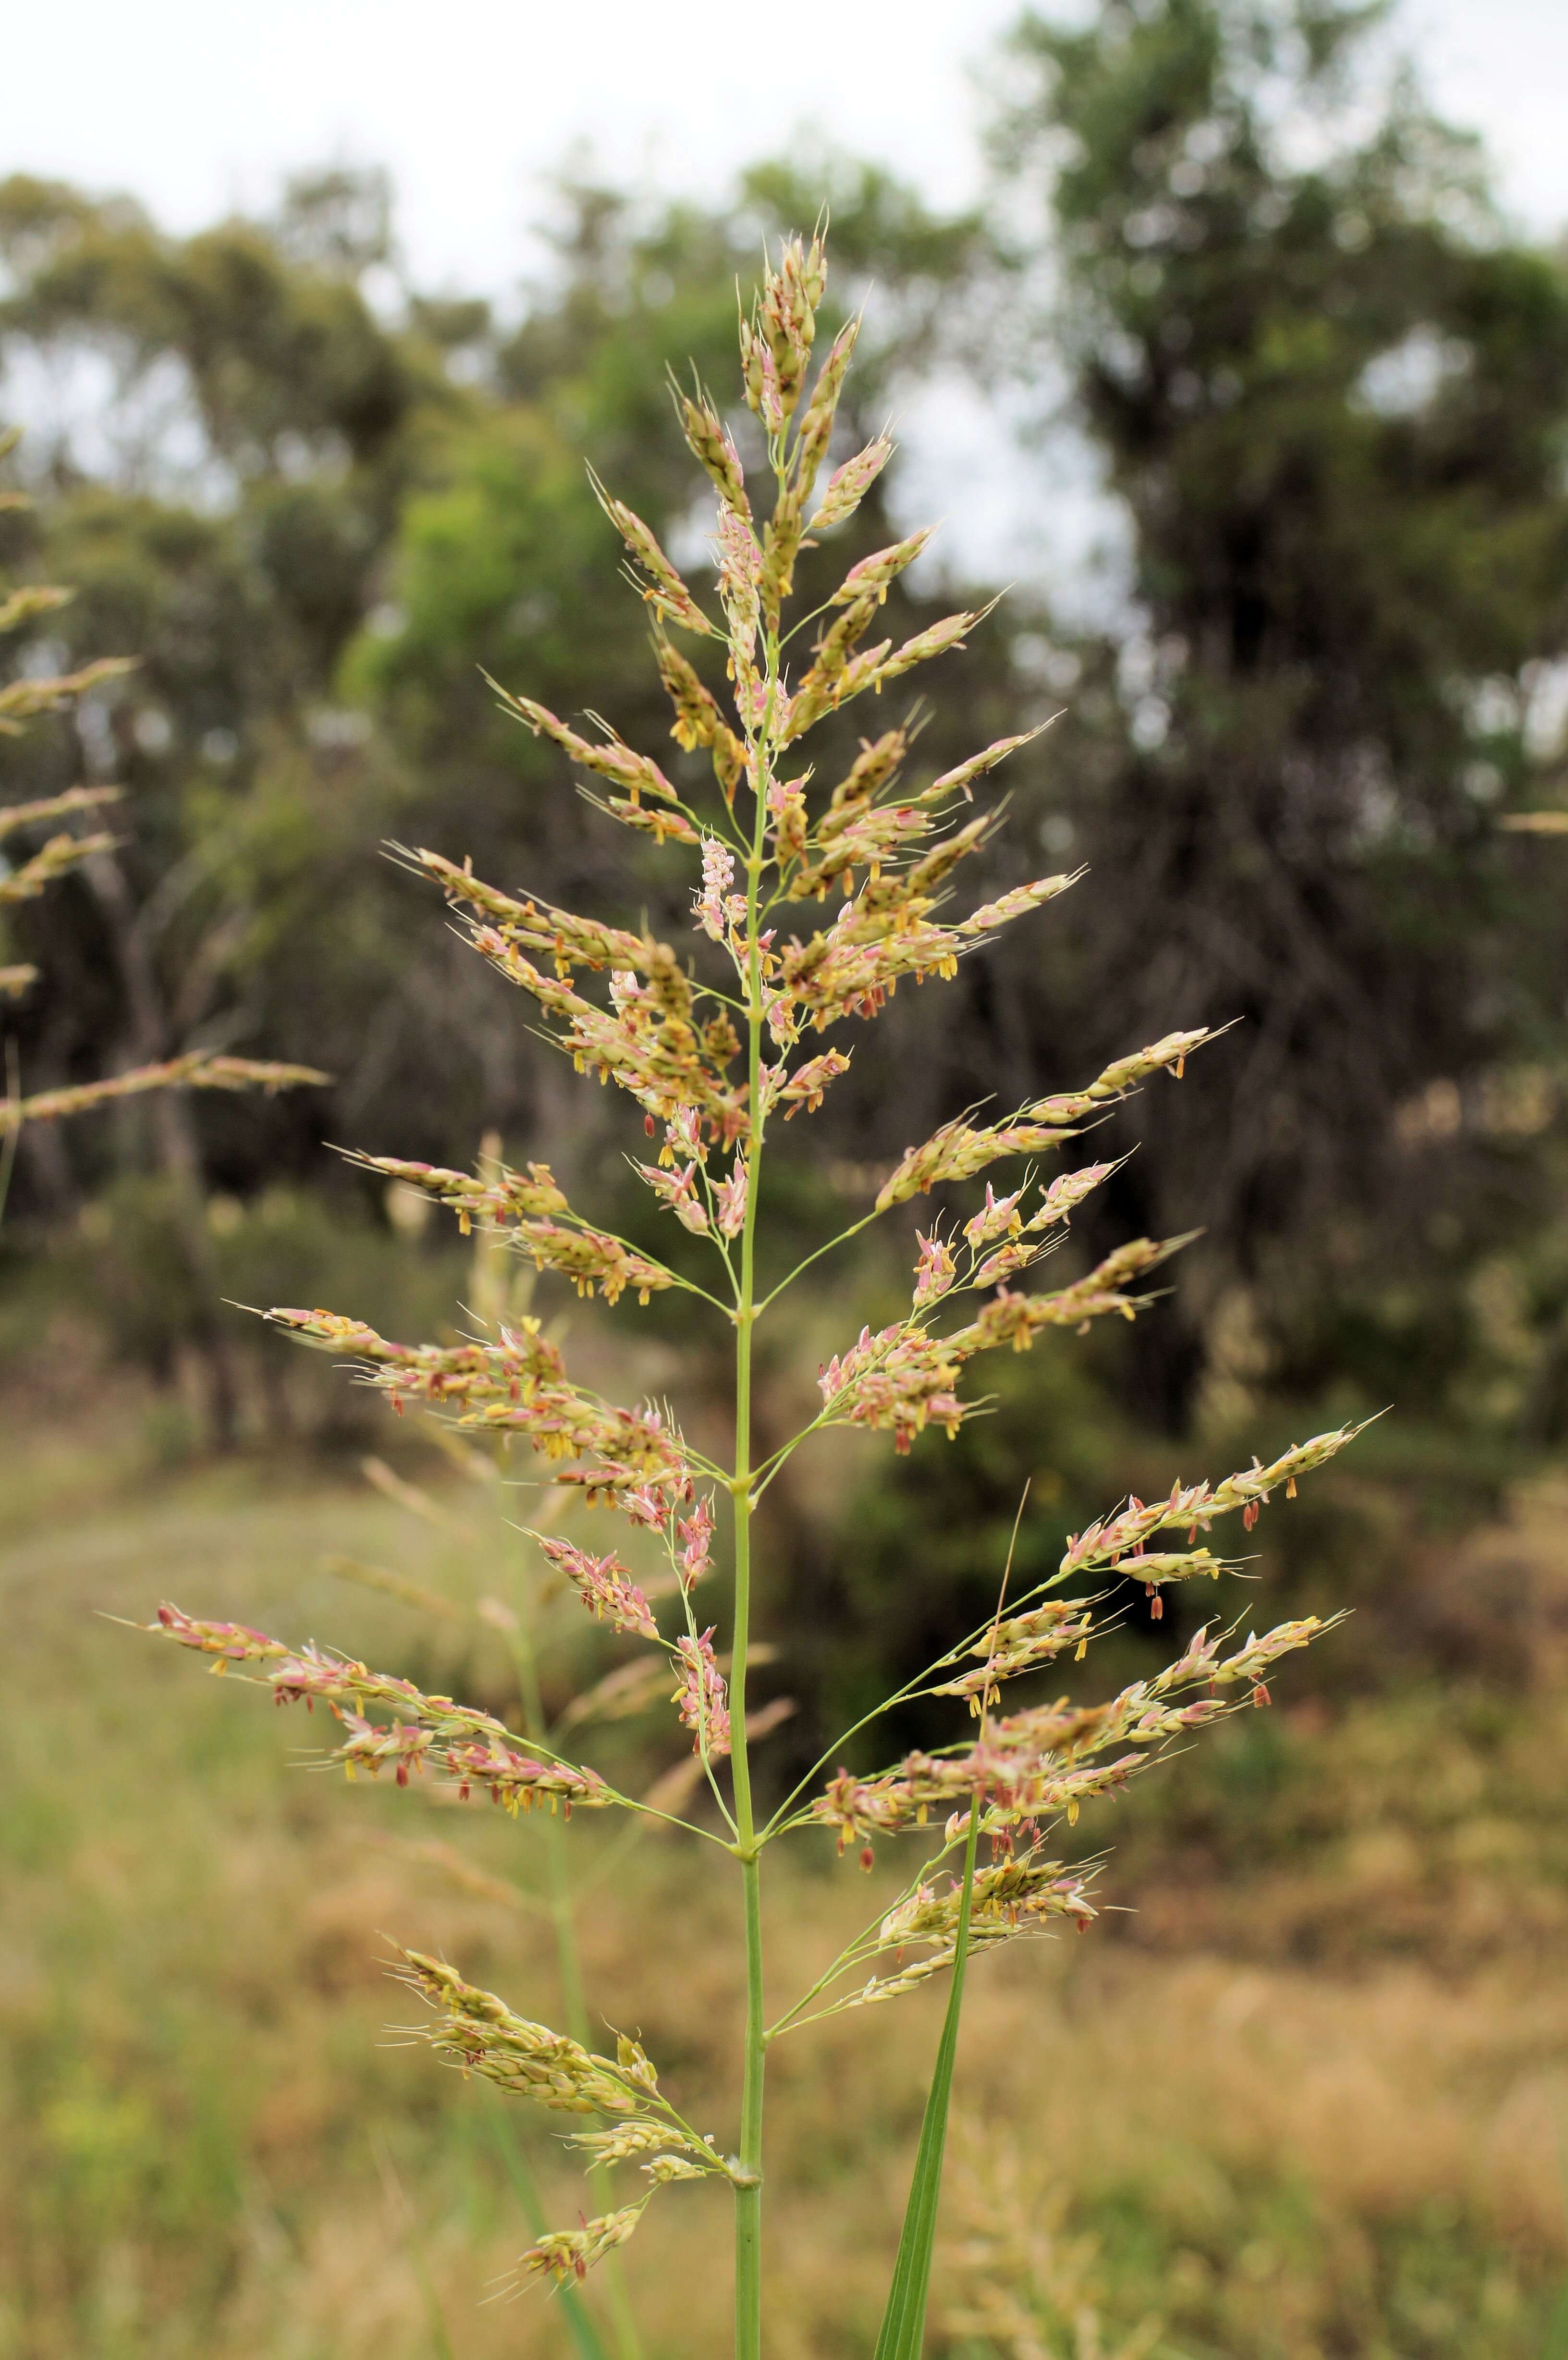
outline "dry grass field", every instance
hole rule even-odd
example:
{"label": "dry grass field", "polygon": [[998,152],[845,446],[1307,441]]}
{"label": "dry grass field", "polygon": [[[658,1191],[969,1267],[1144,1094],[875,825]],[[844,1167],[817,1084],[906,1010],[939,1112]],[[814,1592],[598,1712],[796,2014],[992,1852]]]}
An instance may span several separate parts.
{"label": "dry grass field", "polygon": [[[529,1859],[539,1830],[362,1783],[350,1791],[299,1763],[308,1724],[102,1616],[144,1617],[162,1596],[506,1696],[506,1657],[461,1633],[444,1657],[403,1607],[321,1570],[333,1551],[449,1578],[453,1546],[343,1470],[259,1459],[157,1473],[134,1423],[30,1425],[12,1417],[2,1474],[5,1798],[0,1804],[0,2356],[13,2360],[480,2360],[566,2351],[561,2312],[538,2294],[486,2301],[528,2238],[507,2135],[557,2222],[574,2219],[583,2185],[546,2131],[387,2032],[411,2004],[385,1976],[388,1937],[443,1952],[532,2016],[558,2008],[549,1928],[439,1865],[445,1842],[494,1875]],[[1332,1710],[1314,1703],[1246,1719],[1119,1812],[1102,1918],[1087,1938],[1020,1948],[977,1968],[960,2061],[958,2103],[971,2130],[953,2158],[932,2342],[950,2353],[1298,2360],[1527,2360],[1568,2355],[1568,1569],[1564,1492],[1543,1481],[1467,1549],[1467,1578],[1508,1594],[1532,1672],[1518,1697],[1454,1683]],[[772,2232],[776,2360],[844,2360],[870,2351],[939,2013],[931,1994],[804,2032],[778,2049],[769,2102],[781,2193]],[[684,1838],[609,1857],[615,1831],[574,1821],[573,1862],[597,1886],[583,1915],[590,2000],[598,2016],[637,2028],[689,2113],[727,2140],[733,2103],[718,2078],[741,1998],[729,1901]],[[721,2198],[681,2187],[662,2195],[626,2258],[651,2360],[722,2351],[730,2287]],[[822,1841],[781,1861],[770,1880],[774,1972],[781,1994],[874,1906],[887,1867],[866,1878]]]}

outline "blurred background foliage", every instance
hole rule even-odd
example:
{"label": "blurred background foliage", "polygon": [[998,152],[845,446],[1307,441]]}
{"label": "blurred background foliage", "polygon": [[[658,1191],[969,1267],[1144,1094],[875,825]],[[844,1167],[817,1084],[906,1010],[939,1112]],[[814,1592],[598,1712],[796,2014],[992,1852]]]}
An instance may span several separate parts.
{"label": "blurred background foliage", "polygon": [[[1560,793],[1568,706],[1568,272],[1499,219],[1475,145],[1431,118],[1412,78],[1374,79],[1364,9],[1112,0],[1081,30],[1026,17],[998,74],[988,203],[942,219],[883,171],[839,155],[757,165],[724,212],[629,199],[583,176],[559,184],[540,274],[510,306],[407,283],[386,179],[339,169],[291,183],[275,215],[172,238],[132,202],[15,178],[0,185],[0,380],[35,423],[20,454],[38,506],[0,518],[11,574],[73,582],[75,603],[37,624],[26,665],[131,650],[140,665],[43,738],[0,748],[0,792],[113,778],[129,789],[123,847],[11,917],[8,948],[43,971],[11,1030],[30,1090],[214,1042],[327,1065],[332,1089],[27,1130],[3,1248],[17,1330],[59,1301],[167,1392],[212,1361],[201,1415],[217,1444],[335,1417],[211,1297],[323,1296],[350,1310],[441,1304],[444,1238],[404,1234],[327,1142],[469,1164],[486,1127],[628,1228],[661,1226],[626,1181],[612,1106],[554,1066],[426,892],[378,853],[386,838],[431,844],[502,883],[680,931],[681,862],[591,819],[553,753],[497,712],[480,668],[570,714],[591,705],[680,769],[645,630],[586,477],[583,455],[700,572],[705,513],[664,394],[667,367],[733,377],[734,291],[763,240],[831,205],[838,311],[870,301],[845,449],[899,408],[964,382],[995,407],[995,464],[1030,486],[1028,438],[1072,427],[1128,536],[1126,595],[1093,630],[1069,585],[1027,582],[935,682],[919,753],[934,771],[1000,732],[1060,716],[1015,769],[986,890],[1081,861],[1090,875],[1057,911],[968,961],[959,981],[871,1028],[776,1198],[792,1242],[812,1243],[886,1160],[987,1086],[1004,1104],[1083,1076],[1174,1023],[1241,1022],[1226,1040],[1110,1127],[1127,1161],[1084,1238],[1204,1227],[1162,1310],[1115,1346],[1020,1365],[983,1436],[869,1497],[848,1562],[842,1503],[778,1502],[793,1585],[874,1639],[877,1535],[1002,1519],[1028,1472],[1061,1484],[1064,1527],[1132,1448],[1265,1415],[1377,1408],[1469,1438],[1486,1466],[1562,1440],[1568,1414],[1568,1229],[1563,1218],[1567,936],[1553,849],[1507,835],[1498,818]],[[927,564],[895,591],[901,632],[990,587]],[[907,524],[896,468],[833,566]],[[897,1285],[901,1242],[852,1282],[855,1315]],[[214,1241],[180,1253],[195,1165]],[[702,1347],[656,1308],[643,1325],[702,1369]]]}
{"label": "blurred background foliage", "polygon": [[[34,423],[20,457],[37,506],[0,516],[10,574],[73,582],[75,603],[38,621],[24,665],[134,650],[139,669],[0,758],[0,792],[114,778],[129,790],[122,847],[10,917],[7,949],[42,970],[10,1032],[29,1090],[210,1043],[325,1065],[335,1085],[265,1105],[233,1099],[25,1131],[3,1250],[17,1334],[64,1306],[166,1392],[204,1361],[210,1441],[335,1423],[234,1317],[213,1318],[212,1288],[436,1310],[447,1239],[404,1232],[328,1142],[468,1164],[487,1127],[630,1229],[661,1226],[626,1183],[611,1106],[554,1066],[428,894],[378,852],[387,838],[430,844],[502,883],[680,931],[680,858],[595,824],[550,750],[498,713],[480,668],[570,714],[590,705],[680,768],[637,606],[588,484],[583,454],[699,572],[705,515],[664,393],[668,367],[731,379],[735,297],[761,241],[831,205],[838,311],[870,301],[845,448],[904,406],[964,382],[994,405],[996,465],[1031,486],[1028,438],[1073,429],[1128,537],[1126,595],[1092,629],[1070,585],[1027,582],[935,682],[919,753],[934,771],[1000,732],[1058,716],[1018,764],[986,890],[1050,866],[1088,866],[1074,894],[855,1042],[855,1063],[779,1185],[787,1245],[813,1242],[882,1164],[987,1085],[1004,1103],[1083,1076],[1171,1024],[1241,1021],[1223,1043],[1110,1127],[1127,1161],[1083,1236],[1204,1227],[1161,1311],[1116,1345],[1019,1367],[982,1437],[872,1491],[848,1560],[843,1502],[778,1502],[793,1585],[875,1638],[868,1535],[997,1519],[1032,1470],[1080,1514],[1126,1451],[1263,1417],[1380,1407],[1466,1438],[1476,1466],[1561,1442],[1568,1415],[1568,1229],[1562,1217],[1568,959],[1560,863],[1497,821],[1560,792],[1568,714],[1568,272],[1497,215],[1476,146],[1432,119],[1412,78],[1373,77],[1374,12],[1278,1],[1111,0],[1082,28],[1024,18],[998,74],[989,202],[960,219],[847,156],[758,164],[721,213],[561,180],[539,276],[512,305],[408,284],[385,177],[339,169],[293,182],[274,215],[170,237],[133,202],[16,178],[0,185],[0,381]],[[901,632],[990,587],[929,563],[894,591]],[[895,469],[833,566],[906,524]],[[855,1315],[898,1284],[899,1242],[850,1284]],[[643,1325],[703,1374],[703,1344],[655,1308]],[[816,1303],[844,1308],[832,1263]]]}
{"label": "blurred background foliage", "polygon": [[[69,1478],[103,1513],[136,1495],[149,1458],[192,1500],[136,1545],[175,1562],[237,1563],[234,1535],[259,1501],[299,1485],[313,1534],[345,1448],[390,1447],[362,1398],[216,1302],[321,1302],[408,1337],[461,1321],[465,1262],[441,1227],[344,1165],[332,1144],[469,1165],[492,1129],[512,1160],[547,1156],[584,1210],[670,1250],[667,1224],[628,1185],[608,1097],[575,1087],[426,891],[378,852],[387,838],[471,857],[503,886],[681,934],[685,870],[677,857],[602,825],[561,764],[497,712],[479,668],[568,716],[591,705],[679,773],[644,620],[583,466],[589,459],[700,576],[705,511],[665,396],[666,366],[733,384],[734,290],[762,241],[831,207],[834,317],[869,303],[844,448],[916,405],[981,404],[1019,502],[1051,497],[1034,449],[1064,437],[1101,486],[1127,577],[1093,619],[1080,584],[1016,584],[969,651],[933,675],[920,765],[931,770],[1054,714],[1055,726],[1013,764],[985,895],[1042,870],[1087,866],[1070,897],[858,1032],[853,1069],[812,1124],[791,1125],[774,1185],[781,1251],[805,1251],[862,1207],[883,1166],[984,1087],[1010,1104],[1179,1025],[1242,1022],[1107,1127],[1108,1145],[1137,1150],[1082,1228],[1085,1255],[1134,1230],[1205,1229],[1136,1330],[1034,1351],[997,1375],[994,1414],[891,1466],[876,1449],[838,1446],[770,1492],[778,1655],[765,1680],[820,1701],[772,1742],[776,1772],[931,1653],[930,1641],[984,1614],[1025,1479],[1024,1571],[1127,1488],[1148,1495],[1310,1424],[1393,1404],[1397,1414],[1271,1533],[1257,1568],[1283,1608],[1355,1603],[1356,1618],[1293,1682],[1289,1726],[1249,1724],[1128,1828],[1128,1873],[1156,1950],[1379,1957],[1508,1973],[1561,1930],[1568,1867],[1541,1820],[1539,1765],[1563,1762],[1562,1567],[1541,1554],[1541,1464],[1568,1442],[1568,850],[1508,833],[1508,815],[1568,802],[1568,262],[1497,214],[1470,140],[1432,118],[1415,80],[1374,71],[1377,11],[1305,0],[1108,0],[1072,24],[1022,20],[996,74],[990,185],[973,215],[933,215],[918,192],[850,156],[758,162],[722,209],[635,200],[589,175],[561,179],[543,266],[516,299],[409,284],[377,173],[338,169],[295,182],[270,215],[179,238],[126,196],[0,180],[0,407],[29,431],[11,464],[31,511],[0,509],[0,567],[12,581],[69,581],[74,602],[38,621],[21,660],[38,672],[110,652],[139,666],[69,718],[0,743],[0,801],[112,780],[126,787],[118,849],[6,915],[0,960],[32,961],[41,978],[6,1015],[11,1056],[29,1092],[209,1044],[327,1067],[332,1088],[274,1100],[147,1101],[24,1134],[0,1245],[5,1410],[19,1435],[60,1428]],[[1095,2164],[1095,2234],[1135,2284],[1190,2286],[1188,2339],[1172,2347],[1315,2355],[1568,2353],[1568,2314],[1552,2327],[1544,2256],[1563,2245],[1536,2221],[1510,2248],[1479,2181],[1388,2172],[1403,2193],[1353,2223],[1333,2195],[1331,2138],[1300,2182],[1250,2183],[1148,2236],[1137,2157]],[[201,2116],[191,2185],[169,2180],[150,2125],[158,2064],[101,2087],[41,2040],[39,2167],[27,2202],[70,2222],[35,2312],[88,2340],[6,2343],[0,2353],[187,2349],[142,2341],[131,2296],[71,2310],[74,2244],[140,2209],[192,2319],[226,2304],[258,2350],[265,2303],[245,2241],[273,2217],[237,2121]],[[780,1319],[759,1373],[759,1419],[777,1437],[811,1397],[811,1373],[864,1319],[893,1317],[908,1285],[904,1231],[831,1263]],[[664,1297],[611,1331],[574,1313],[612,1392],[671,1389],[721,1431],[725,1405],[708,1341]],[[897,637],[1001,584],[920,564],[895,587]],[[921,520],[897,464],[831,555],[838,567]],[[69,1889],[49,1938],[65,1964],[81,1958]],[[142,2048],[197,2007],[178,1978]],[[306,2125],[347,2107],[282,2078]],[[1244,2213],[1258,2268],[1224,2274]],[[1127,1662],[1147,1659],[1141,1598],[1129,1601]],[[7,1511],[28,1564],[30,1479]],[[488,2234],[482,2167],[463,2200]],[[27,1786],[49,1858],[52,1799]],[[1230,1880],[1272,1879],[1250,1915]]]}

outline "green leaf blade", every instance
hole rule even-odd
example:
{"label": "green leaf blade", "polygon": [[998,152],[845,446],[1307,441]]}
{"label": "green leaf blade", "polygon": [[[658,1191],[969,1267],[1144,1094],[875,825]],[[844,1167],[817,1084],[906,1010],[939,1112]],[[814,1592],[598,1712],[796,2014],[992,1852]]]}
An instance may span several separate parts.
{"label": "green leaf blade", "polygon": [[874,2360],[918,2360],[922,2344],[943,2166],[945,2141],[964,1993],[981,1801],[977,1795],[972,1802],[949,2002],[925,2109],[901,2236]]}

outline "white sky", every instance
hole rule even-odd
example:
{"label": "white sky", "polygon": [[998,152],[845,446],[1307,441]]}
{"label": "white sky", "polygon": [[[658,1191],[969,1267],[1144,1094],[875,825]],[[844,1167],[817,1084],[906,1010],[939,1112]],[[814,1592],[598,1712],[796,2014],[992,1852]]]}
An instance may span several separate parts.
{"label": "white sky", "polygon": [[[543,205],[541,180],[578,141],[591,142],[595,169],[615,185],[720,199],[744,162],[783,150],[800,130],[891,164],[936,205],[962,203],[980,189],[981,67],[996,76],[996,39],[1019,15],[1020,0],[849,0],[787,14],[738,0],[72,0],[70,9],[8,10],[0,75],[0,167],[136,193],[169,228],[190,231],[231,210],[269,210],[288,171],[331,163],[386,164],[398,190],[398,234],[416,285],[506,296],[539,256],[528,235]],[[898,510],[950,519],[931,562],[1049,587],[1060,614],[1115,625],[1128,613],[1126,519],[1099,491],[1089,455],[1069,432],[1052,452],[1027,456],[997,434],[998,414],[970,384],[934,386],[902,420]],[[1568,227],[1568,0],[1402,0],[1397,27],[1441,113],[1485,135],[1508,210],[1538,235]],[[1083,11],[1095,0],[1051,0]]]}
{"label": "white sky", "polygon": [[[172,228],[191,229],[227,209],[267,207],[285,171],[326,161],[385,162],[398,183],[401,234],[418,280],[499,292],[517,278],[542,174],[580,137],[592,140],[599,167],[616,181],[718,195],[736,164],[781,148],[802,125],[895,164],[934,202],[960,202],[977,186],[977,102],[967,70],[1018,12],[1013,0],[850,0],[789,13],[715,0],[81,0],[67,9],[7,10],[0,93],[0,166],[136,192]],[[1400,22],[1441,109],[1487,136],[1509,207],[1539,232],[1568,225],[1568,0],[1406,0]]]}

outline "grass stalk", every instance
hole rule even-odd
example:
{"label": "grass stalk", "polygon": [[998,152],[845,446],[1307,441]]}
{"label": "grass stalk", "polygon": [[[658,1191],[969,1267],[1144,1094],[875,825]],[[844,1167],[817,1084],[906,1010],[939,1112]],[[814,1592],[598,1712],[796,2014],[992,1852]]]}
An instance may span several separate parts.
{"label": "grass stalk", "polygon": [[766,817],[766,797],[759,792],[747,882],[749,958],[747,1000],[750,1127],[746,1208],[742,1232],[735,1347],[735,1594],[730,1711],[737,1851],[742,1873],[747,2005],[743,2071],[740,2162],[749,2182],[735,2188],[735,2360],[761,2360],[762,2125],[766,2058],[766,2024],[759,1853],[753,1808],[746,1733],[746,1676],[751,1597],[751,1387],[753,1338],[756,1318],[755,1242],[763,1141],[759,1107],[762,1017],[762,979],[756,921]]}

